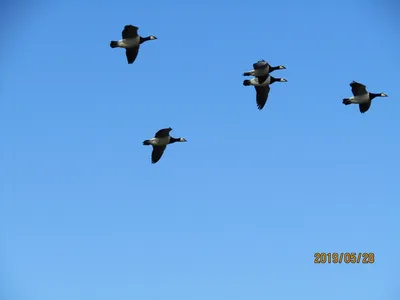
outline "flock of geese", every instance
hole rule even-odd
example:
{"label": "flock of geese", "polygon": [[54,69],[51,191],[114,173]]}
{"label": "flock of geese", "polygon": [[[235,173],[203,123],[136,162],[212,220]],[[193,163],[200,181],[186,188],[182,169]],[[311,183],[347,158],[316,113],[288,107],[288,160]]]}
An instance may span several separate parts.
{"label": "flock of geese", "polygon": [[[256,93],[256,103],[259,110],[262,110],[266,103],[270,92],[270,85],[276,82],[288,82],[283,78],[274,78],[269,74],[276,70],[283,70],[287,68],[282,65],[271,67],[265,60],[261,60],[253,64],[253,70],[243,73],[243,76],[252,76],[254,77],[243,81],[243,86],[254,86]],[[126,52],[126,56],[128,64],[133,64],[138,55],[140,46],[144,42],[158,39],[153,35],[146,37],[141,37],[138,33],[138,27],[131,25],[126,25],[122,32],[122,39],[117,41],[110,41],[110,48],[124,48]],[[377,97],[389,97],[384,93],[371,93],[367,91],[366,86],[360,83],[354,81],[350,83],[353,96],[343,99],[343,105],[358,104],[360,112],[364,113],[369,110],[372,100]],[[175,138],[170,136],[171,127],[158,130],[153,138],[144,141],[142,145],[151,146],[153,147],[151,158],[151,162],[154,164],[160,160],[168,144],[179,142],[186,142],[186,138]]]}

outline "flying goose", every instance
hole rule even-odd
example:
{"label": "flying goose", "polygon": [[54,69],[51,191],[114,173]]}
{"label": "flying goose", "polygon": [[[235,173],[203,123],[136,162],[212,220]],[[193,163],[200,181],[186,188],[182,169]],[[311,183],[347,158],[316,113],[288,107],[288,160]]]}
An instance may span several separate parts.
{"label": "flying goose", "polygon": [[271,67],[265,60],[261,60],[253,64],[253,70],[243,73],[243,76],[257,76],[255,77],[262,76],[268,76],[269,74],[270,73],[276,70],[279,70],[286,69],[286,67],[282,65]]}
{"label": "flying goose", "polygon": [[122,40],[116,41],[110,41],[110,48],[126,48],[126,55],[128,64],[132,64],[135,61],[139,51],[140,45],[141,44],[147,41],[156,39],[158,38],[152,35],[144,38],[138,35],[138,27],[131,25],[126,25],[122,33]]}
{"label": "flying goose", "polygon": [[376,97],[389,97],[384,93],[371,93],[367,92],[366,87],[366,86],[360,83],[353,81],[350,85],[352,90],[353,96],[349,98],[345,98],[342,103],[345,105],[355,104],[359,104],[359,109],[361,113],[364,113],[369,110],[369,109],[371,105],[371,101]]}
{"label": "flying goose", "polygon": [[155,135],[155,137],[149,140],[145,140],[142,145],[152,145],[153,147],[152,155],[151,160],[152,164],[154,164],[158,162],[161,158],[168,144],[171,144],[177,142],[186,142],[188,141],[184,138],[174,138],[169,135],[169,134],[172,129],[170,126],[169,128],[165,128],[158,131]]}
{"label": "flying goose", "polygon": [[256,77],[250,80],[244,80],[243,83],[244,86],[248,86],[252,85],[255,87],[256,93],[256,100],[257,106],[259,110],[263,109],[267,101],[270,90],[270,84],[274,83],[275,82],[287,82],[287,80],[283,78],[275,78],[269,75],[268,77],[264,76],[265,77]]}

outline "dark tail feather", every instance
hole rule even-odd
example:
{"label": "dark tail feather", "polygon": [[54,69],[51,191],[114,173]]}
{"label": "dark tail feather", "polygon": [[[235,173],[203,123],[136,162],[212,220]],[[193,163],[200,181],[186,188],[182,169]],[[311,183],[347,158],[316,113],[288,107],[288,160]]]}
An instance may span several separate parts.
{"label": "dark tail feather", "polygon": [[244,86],[250,86],[251,85],[251,81],[249,80],[244,80],[243,83]]}
{"label": "dark tail feather", "polygon": [[246,72],[242,74],[244,75],[242,76],[251,76],[251,72]]}
{"label": "dark tail feather", "polygon": [[113,48],[119,47],[118,46],[118,41],[111,41],[110,43],[110,47]]}
{"label": "dark tail feather", "polygon": [[344,98],[342,103],[346,105],[350,105],[351,103],[350,99],[349,98],[345,98],[345,100]]}
{"label": "dark tail feather", "polygon": [[145,140],[143,143],[143,145],[151,145],[150,142],[150,140]]}

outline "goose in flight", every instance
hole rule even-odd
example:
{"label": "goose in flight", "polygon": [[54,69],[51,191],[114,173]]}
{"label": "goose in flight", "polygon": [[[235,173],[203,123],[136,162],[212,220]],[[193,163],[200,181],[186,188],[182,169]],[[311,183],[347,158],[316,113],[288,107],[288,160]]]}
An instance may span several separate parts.
{"label": "goose in flight", "polygon": [[110,41],[110,48],[126,48],[126,55],[128,64],[133,64],[139,52],[140,45],[145,42],[151,40],[157,39],[158,38],[152,35],[147,37],[141,37],[138,33],[138,27],[131,25],[126,25],[122,32],[122,39],[118,41]]}
{"label": "goose in flight", "polygon": [[353,95],[354,96],[347,98],[343,99],[342,103],[345,105],[356,104],[360,105],[359,106],[360,113],[364,113],[368,111],[371,105],[372,100],[377,97],[388,97],[388,95],[384,93],[371,93],[366,90],[366,86],[360,83],[354,81],[350,84]]}
{"label": "goose in flight", "polygon": [[156,133],[153,139],[145,140],[142,144],[147,146],[151,145],[153,148],[151,158],[152,165],[158,162],[161,158],[168,144],[171,144],[177,142],[186,142],[188,141],[184,138],[175,138],[170,136],[170,131],[172,131],[171,127],[167,128],[165,128],[160,130],[156,132]]}

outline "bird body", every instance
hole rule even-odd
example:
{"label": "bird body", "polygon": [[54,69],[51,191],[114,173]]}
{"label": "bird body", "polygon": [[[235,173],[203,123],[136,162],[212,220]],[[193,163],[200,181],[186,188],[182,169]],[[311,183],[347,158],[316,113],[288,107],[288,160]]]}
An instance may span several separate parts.
{"label": "bird body", "polygon": [[373,99],[377,97],[389,97],[384,93],[371,93],[366,90],[366,86],[360,83],[353,81],[350,85],[352,89],[353,96],[352,96],[348,98],[344,98],[342,102],[344,105],[357,104],[359,105],[359,109],[360,113],[364,113],[369,110],[370,107]]}
{"label": "bird body", "polygon": [[164,146],[169,144],[171,138],[170,136],[166,136],[168,137],[153,138],[149,140],[148,140],[150,145],[155,146]]}
{"label": "bird body", "polygon": [[348,98],[351,103],[354,104],[361,104],[368,103],[370,100],[369,93],[367,93],[365,94],[359,95]]}
{"label": "bird body", "polygon": [[144,38],[140,36],[137,32],[139,28],[135,26],[131,25],[126,25],[122,33],[122,39],[117,41],[110,41],[110,48],[122,48],[126,49],[126,55],[128,64],[132,64],[135,61],[139,51],[140,45],[145,41],[158,39],[152,35]]}
{"label": "bird body", "polygon": [[271,67],[265,60],[261,60],[253,64],[253,70],[248,71],[243,73],[243,76],[257,76],[255,77],[264,76],[268,76],[269,74],[270,73],[276,70],[286,69],[286,67],[282,65],[274,67]]}
{"label": "bird body", "polygon": [[173,128],[169,127],[160,130],[156,133],[154,138],[148,140],[144,140],[143,145],[149,146],[150,144],[153,148],[151,160],[153,164],[157,163],[161,158],[168,144],[171,144],[177,142],[186,142],[188,141],[184,138],[175,138],[170,136],[169,134],[172,129]]}
{"label": "bird body", "polygon": [[[140,36],[137,36],[133,38],[128,38],[122,39],[116,42],[116,44],[112,44],[120,48],[126,48],[124,49],[130,48],[134,48],[139,46],[140,42]],[[110,46],[114,48],[116,47]]]}
{"label": "bird body", "polygon": [[270,76],[265,76],[265,79],[264,76],[259,76],[261,77],[255,77],[249,80],[245,80],[243,81],[243,85],[248,86],[248,85],[259,86],[265,87],[276,81],[282,81],[280,80],[286,81],[285,79],[281,78],[275,79],[274,77]]}

